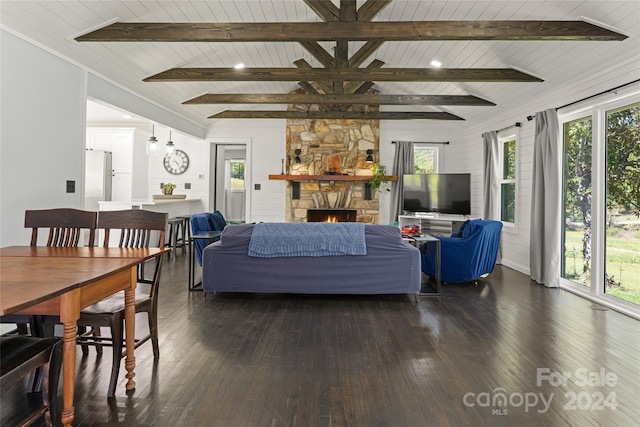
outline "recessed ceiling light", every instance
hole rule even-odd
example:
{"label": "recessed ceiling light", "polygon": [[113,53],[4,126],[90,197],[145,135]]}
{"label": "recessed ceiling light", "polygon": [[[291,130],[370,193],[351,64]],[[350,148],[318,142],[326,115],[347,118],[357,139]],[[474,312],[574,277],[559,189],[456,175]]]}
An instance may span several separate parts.
{"label": "recessed ceiling light", "polygon": [[242,69],[246,66],[242,63],[239,63],[235,65],[234,68],[237,69]]}
{"label": "recessed ceiling light", "polygon": [[434,67],[439,68],[443,65],[442,64],[440,61],[436,60],[432,60],[430,63],[430,65]]}

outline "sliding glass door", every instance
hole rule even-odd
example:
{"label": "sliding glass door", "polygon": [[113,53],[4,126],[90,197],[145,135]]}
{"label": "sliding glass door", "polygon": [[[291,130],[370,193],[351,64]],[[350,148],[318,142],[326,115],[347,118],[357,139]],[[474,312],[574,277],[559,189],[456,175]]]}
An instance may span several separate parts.
{"label": "sliding glass door", "polygon": [[570,116],[561,117],[563,134],[564,162],[564,214],[562,242],[562,268],[561,275],[567,285],[577,290],[581,289],[597,298],[605,298],[614,304],[640,304],[640,97],[636,95],[619,102],[597,105]]}
{"label": "sliding glass door", "polygon": [[640,219],[638,214],[640,209],[640,103],[637,103],[606,111],[606,199],[605,268],[606,280],[605,292],[610,295],[640,305]]}

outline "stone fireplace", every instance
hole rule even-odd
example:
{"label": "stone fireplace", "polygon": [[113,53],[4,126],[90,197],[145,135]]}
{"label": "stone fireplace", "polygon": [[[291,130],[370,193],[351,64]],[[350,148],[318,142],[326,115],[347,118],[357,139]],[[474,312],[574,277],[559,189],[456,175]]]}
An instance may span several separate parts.
{"label": "stone fireplace", "polygon": [[[372,150],[374,161],[378,160],[377,155],[379,151],[379,120],[302,119],[298,120],[288,119],[286,130],[286,144],[285,175],[300,175],[300,180],[287,181],[285,218],[287,222],[302,222],[309,221],[307,211],[317,209],[351,210],[356,212],[354,221],[368,223],[378,223],[379,205],[377,192],[373,192],[369,201],[365,196],[366,181],[362,180],[362,176],[371,175],[372,163],[366,162],[367,150]],[[292,105],[289,109],[317,110],[318,106],[300,106]],[[351,107],[369,109],[377,107],[367,106]],[[328,179],[328,176],[336,176],[335,180]]]}

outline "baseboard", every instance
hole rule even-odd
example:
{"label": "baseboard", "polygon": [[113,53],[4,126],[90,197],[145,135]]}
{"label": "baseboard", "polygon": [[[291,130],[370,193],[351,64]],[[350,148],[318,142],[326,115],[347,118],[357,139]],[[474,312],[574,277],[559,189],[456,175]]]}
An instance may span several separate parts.
{"label": "baseboard", "polygon": [[529,267],[517,263],[503,258],[500,264],[527,275],[531,274],[530,273]]}

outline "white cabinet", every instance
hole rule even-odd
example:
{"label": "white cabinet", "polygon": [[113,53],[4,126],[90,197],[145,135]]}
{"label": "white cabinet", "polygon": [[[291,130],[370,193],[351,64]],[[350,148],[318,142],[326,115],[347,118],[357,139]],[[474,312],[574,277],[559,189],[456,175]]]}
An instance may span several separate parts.
{"label": "white cabinet", "polygon": [[399,215],[399,226],[418,225],[422,234],[449,236],[454,232],[459,230],[462,224],[468,219],[463,216],[455,215],[434,215],[430,216],[412,215]]}

